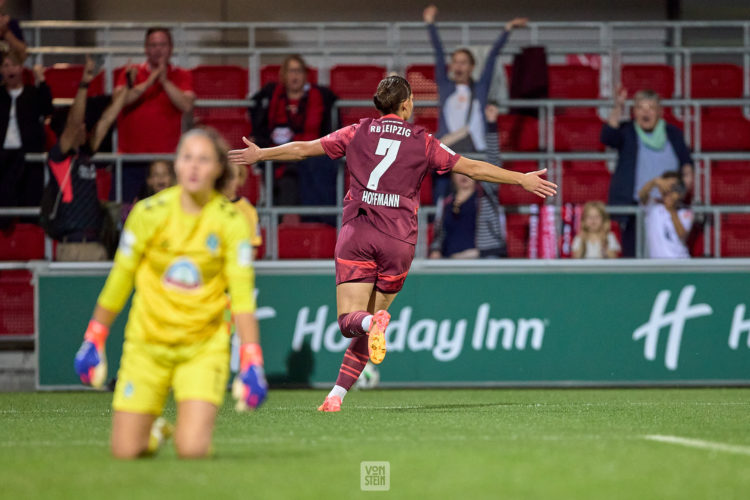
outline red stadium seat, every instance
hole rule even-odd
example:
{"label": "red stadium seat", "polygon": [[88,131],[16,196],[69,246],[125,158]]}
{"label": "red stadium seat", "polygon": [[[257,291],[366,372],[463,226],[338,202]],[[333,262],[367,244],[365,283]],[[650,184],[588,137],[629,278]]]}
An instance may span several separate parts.
{"label": "red stadium seat", "polygon": [[528,249],[529,215],[515,214],[508,214],[506,218],[508,258],[528,258]]}
{"label": "red stadium seat", "polygon": [[[83,70],[83,65],[78,65],[63,63],[54,65],[45,70],[45,79],[51,91],[53,98],[74,98],[77,92]],[[89,85],[88,96],[95,96],[104,94],[104,72],[99,72]]]}
{"label": "red stadium seat", "polygon": [[675,81],[675,75],[674,68],[668,65],[660,64],[628,64],[621,67],[621,83],[631,96],[637,91],[649,89],[655,91],[663,98],[670,98],[674,95]]}
{"label": "red stadium seat", "polygon": [[723,214],[721,217],[721,257],[750,257],[750,214]]}
{"label": "red stadium seat", "polygon": [[34,335],[34,289],[31,283],[31,273],[26,270],[2,270],[0,274],[0,335]]}
{"label": "red stadium seat", "polygon": [[[518,186],[505,185],[501,185],[499,189],[499,199],[502,205],[508,205],[537,204],[542,203],[543,199],[529,192]],[[510,170],[524,173],[540,169],[538,163],[534,161],[514,161],[505,163],[503,167]]]}
{"label": "red stadium seat", "polygon": [[594,99],[599,98],[599,72],[591,67],[575,65],[549,65],[549,98],[561,98]]}
{"label": "red stadium seat", "polygon": [[24,85],[35,85],[35,77],[34,73],[31,69],[27,67],[23,67],[22,72],[22,81]]}
{"label": "red stadium seat", "polygon": [[439,118],[437,108],[414,108],[413,119],[414,124],[424,127],[429,133],[436,134],[438,130]]}
{"label": "red stadium seat", "polygon": [[330,89],[342,99],[364,99],[371,100],[377,88],[378,83],[386,76],[386,68],[382,66],[368,65],[338,65],[332,67],[330,71]]}
{"label": "red stadium seat", "polygon": [[537,119],[533,117],[512,114],[498,116],[498,132],[501,150],[504,151],[539,151],[539,123]]}
{"label": "red stadium seat", "polygon": [[604,151],[604,146],[599,140],[602,127],[602,121],[597,118],[593,118],[582,116],[571,116],[563,115],[555,118],[555,151],[567,152],[572,151]]}
{"label": "red stadium seat", "polygon": [[745,151],[750,150],[750,122],[741,117],[721,116],[707,115],[701,119],[701,146],[703,151],[720,151],[724,150]]}
{"label": "red stadium seat", "polygon": [[241,137],[250,135],[251,129],[250,124],[246,118],[205,117],[201,120],[201,124],[215,128],[227,142],[231,148],[235,148],[246,147]]}
{"label": "red stadium seat", "polygon": [[252,167],[248,167],[248,178],[244,185],[239,187],[238,191],[238,195],[247,198],[253,206],[257,205],[260,196],[260,192],[262,184],[260,173],[255,173]]}
{"label": "red stadium seat", "polygon": [[9,231],[0,231],[0,260],[35,260],[44,259],[44,232],[38,225],[30,224],[18,223]]}
{"label": "red stadium seat", "polygon": [[733,64],[716,63],[714,64],[693,64],[691,67],[691,86],[690,97],[697,98],[738,98],[743,96],[743,77],[742,68]]}
{"label": "red stadium seat", "polygon": [[279,258],[286,259],[326,259],[333,258],[336,240],[336,229],[326,224],[316,223],[282,224],[278,228],[278,238]]}
{"label": "red stadium seat", "polygon": [[423,178],[420,190],[420,205],[433,205],[432,175],[429,173]]}
{"label": "red stadium seat", "polygon": [[340,108],[340,127],[341,127],[357,123],[364,118],[376,118],[380,117],[380,113],[373,107],[366,108]]}
{"label": "red stadium seat", "polygon": [[[192,69],[193,85],[197,97],[203,99],[244,99],[248,93],[248,71],[240,66],[226,65],[201,65]],[[200,122],[204,117],[241,118],[246,114],[246,107],[239,107],[235,108],[195,108],[194,115]]]}
{"label": "red stadium seat", "polygon": [[712,204],[746,204],[750,203],[750,162],[746,161],[716,161],[711,163],[711,180],[710,184]]}
{"label": "red stadium seat", "polygon": [[417,64],[406,67],[406,78],[409,82],[415,99],[434,100],[438,100],[438,90],[435,81],[433,65],[420,65]]}
{"label": "red stadium seat", "polygon": [[562,200],[565,203],[585,203],[589,201],[600,201],[607,202],[609,186],[611,176],[604,162],[585,162],[573,161],[563,163]]}
{"label": "red stadium seat", "polygon": [[[279,82],[281,65],[266,65],[261,68],[260,75],[260,83],[262,87],[272,82]],[[308,66],[307,77],[307,81],[313,84],[318,84],[318,72],[317,68]]]}

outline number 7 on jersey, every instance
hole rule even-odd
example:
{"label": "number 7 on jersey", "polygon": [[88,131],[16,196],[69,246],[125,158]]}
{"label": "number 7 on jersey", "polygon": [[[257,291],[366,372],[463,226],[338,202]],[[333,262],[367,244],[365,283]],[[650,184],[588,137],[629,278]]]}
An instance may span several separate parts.
{"label": "number 7 on jersey", "polygon": [[384,157],[375,167],[371,173],[368,181],[367,188],[371,190],[377,190],[380,179],[396,160],[397,154],[400,147],[401,141],[390,139],[380,138],[378,144],[375,154]]}

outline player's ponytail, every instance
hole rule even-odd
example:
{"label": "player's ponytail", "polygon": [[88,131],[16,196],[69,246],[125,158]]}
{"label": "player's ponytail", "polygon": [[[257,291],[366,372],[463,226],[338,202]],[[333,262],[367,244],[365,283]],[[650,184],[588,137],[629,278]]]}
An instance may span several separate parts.
{"label": "player's ponytail", "polygon": [[373,99],[375,107],[384,115],[398,112],[400,106],[404,101],[408,100],[411,94],[411,90],[410,85],[405,78],[398,76],[389,76],[380,81]]}
{"label": "player's ponytail", "polygon": [[232,173],[229,163],[228,156],[229,147],[227,143],[219,133],[212,127],[201,126],[190,130],[183,134],[176,150],[179,151],[184,141],[188,138],[194,136],[201,136],[210,140],[215,150],[217,156],[217,160],[221,169],[221,173],[214,183],[214,189],[217,191],[222,191],[226,184],[230,180]]}

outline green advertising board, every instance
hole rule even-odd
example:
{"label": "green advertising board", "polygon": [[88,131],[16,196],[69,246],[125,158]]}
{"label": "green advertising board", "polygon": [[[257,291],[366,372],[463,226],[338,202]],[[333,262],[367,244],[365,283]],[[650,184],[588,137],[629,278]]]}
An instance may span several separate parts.
{"label": "green advertising board", "polygon": [[[708,270],[644,272],[633,266],[628,272],[542,269],[534,272],[501,272],[496,269],[480,269],[413,272],[391,308],[392,319],[387,335],[388,355],[379,370],[382,385],[450,385],[727,384],[750,384],[750,286],[747,273]],[[299,379],[301,369],[313,384],[331,384],[336,378],[342,355],[349,341],[339,333],[336,315],[334,278],[331,266],[315,271],[260,271],[257,277],[258,309],[267,372],[272,380]],[[77,386],[72,361],[104,280],[104,276],[48,275],[40,274],[38,285],[38,326],[39,386],[45,388]],[[120,315],[107,344],[111,375],[116,373],[127,311]]]}

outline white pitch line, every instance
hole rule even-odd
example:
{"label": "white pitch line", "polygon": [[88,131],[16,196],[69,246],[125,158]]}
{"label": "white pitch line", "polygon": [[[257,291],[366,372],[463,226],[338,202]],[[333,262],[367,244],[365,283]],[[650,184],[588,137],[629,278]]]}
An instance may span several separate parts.
{"label": "white pitch line", "polygon": [[735,445],[729,444],[675,436],[665,435],[647,435],[643,437],[648,440],[680,445],[690,447],[746,455],[750,455],[750,446]]}

